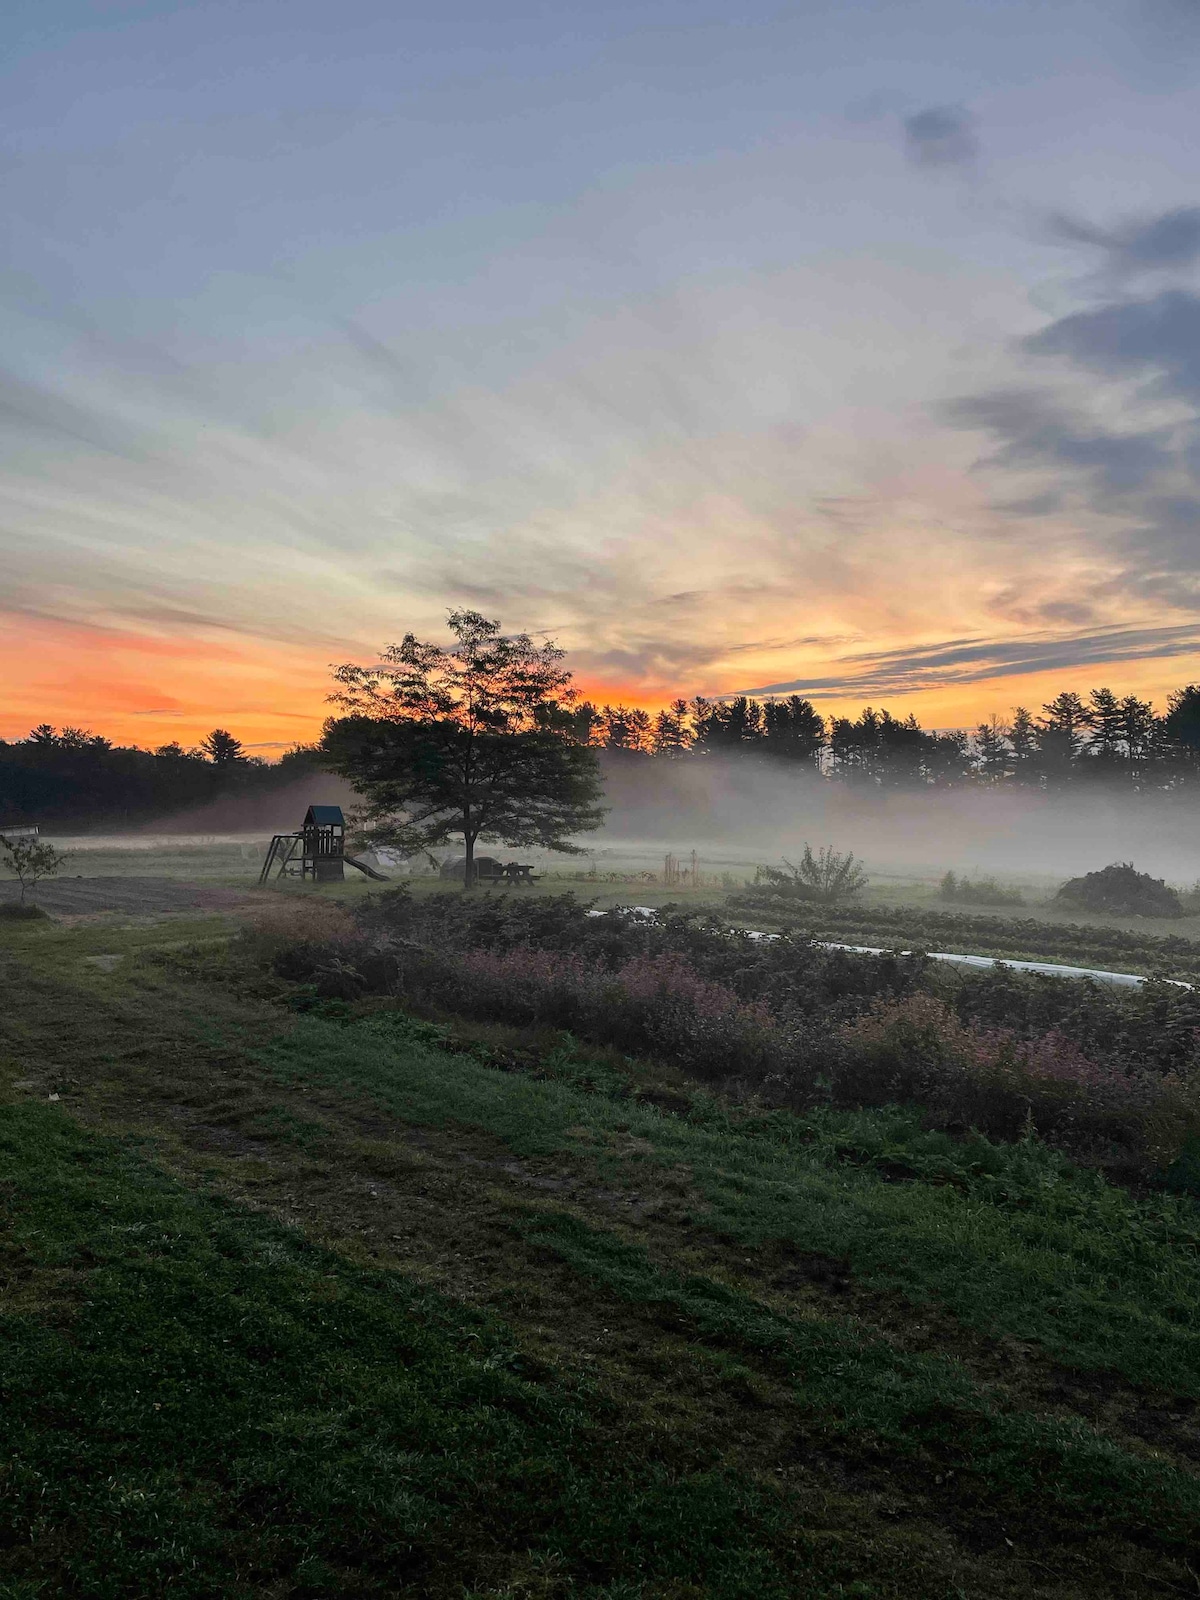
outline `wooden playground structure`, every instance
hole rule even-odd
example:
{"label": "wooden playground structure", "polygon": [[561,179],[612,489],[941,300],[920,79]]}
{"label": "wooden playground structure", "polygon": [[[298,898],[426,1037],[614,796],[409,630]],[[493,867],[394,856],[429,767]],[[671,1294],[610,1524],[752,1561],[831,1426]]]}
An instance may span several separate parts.
{"label": "wooden playground structure", "polygon": [[344,864],[349,864],[370,878],[380,881],[389,881],[386,876],[360,859],[345,852],[345,820],[341,807],[330,805],[309,805],[301,828],[295,833],[274,835],[258,879],[259,886],[266,885],[274,869],[276,877],[294,876],[319,882],[344,880]]}

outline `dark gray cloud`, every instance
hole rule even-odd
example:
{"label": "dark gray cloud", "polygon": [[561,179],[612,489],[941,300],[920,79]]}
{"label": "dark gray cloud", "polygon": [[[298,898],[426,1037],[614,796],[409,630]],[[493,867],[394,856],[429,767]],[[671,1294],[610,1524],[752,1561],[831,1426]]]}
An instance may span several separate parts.
{"label": "dark gray cloud", "polygon": [[1159,394],[1200,404],[1200,294],[1173,288],[1148,298],[1125,299],[1092,311],[1078,312],[1062,318],[1022,342],[1024,350],[1034,355],[1060,357],[1089,372],[1116,378],[1134,377],[1152,379]]}
{"label": "dark gray cloud", "polygon": [[[954,425],[990,433],[1000,446],[985,464],[1019,469],[1036,468],[1069,469],[1090,480],[1092,488],[1107,495],[1119,495],[1150,486],[1173,462],[1171,430],[1159,429],[1121,434],[1097,425],[1084,414],[1037,390],[1003,391],[962,398],[948,404],[944,413]],[[1032,498],[1038,515],[1054,503],[1055,490]]]}
{"label": "dark gray cloud", "polygon": [[1053,235],[1062,241],[1094,247],[1102,252],[1106,270],[1126,276],[1145,271],[1185,269],[1200,260],[1200,207],[1178,207],[1155,217],[1132,220],[1118,227],[1106,228],[1058,212],[1049,219]]}
{"label": "dark gray cloud", "polygon": [[756,686],[739,692],[756,695],[796,693],[838,695],[900,695],[929,689],[1052,670],[1066,671],[1144,659],[1193,655],[1200,651],[1200,623],[1162,627],[1138,628],[1113,627],[1085,632],[1030,637],[1015,641],[996,638],[955,639],[916,649],[854,654],[840,658],[838,674]]}
{"label": "dark gray cloud", "polygon": [[1060,219],[1060,234],[1102,250],[1107,268],[1089,287],[1103,302],[1060,317],[1018,343],[1017,353],[1038,363],[1041,381],[1021,389],[972,395],[953,401],[944,412],[951,424],[990,435],[993,450],[978,465],[1020,475],[1016,494],[998,500],[996,509],[1007,516],[1039,516],[1052,509],[1071,514],[1121,574],[1114,580],[1129,597],[1188,607],[1200,606],[1200,293],[1175,285],[1151,294],[1131,292],[1131,274],[1142,269],[1183,270],[1200,263],[1200,208],[1179,208],[1108,230]]}
{"label": "dark gray cloud", "polygon": [[914,165],[925,168],[967,167],[973,164],[979,153],[974,117],[965,107],[945,105],[930,107],[906,117],[903,123],[905,153]]}

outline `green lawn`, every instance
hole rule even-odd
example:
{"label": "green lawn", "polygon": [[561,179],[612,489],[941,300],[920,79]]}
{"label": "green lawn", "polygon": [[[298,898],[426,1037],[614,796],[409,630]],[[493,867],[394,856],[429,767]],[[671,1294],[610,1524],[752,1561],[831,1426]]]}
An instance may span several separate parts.
{"label": "green lawn", "polygon": [[1196,1593],[1191,1552],[1200,1542],[1199,1210],[1185,1197],[1137,1198],[1072,1169],[1038,1146],[953,1145],[900,1112],[799,1117],[730,1108],[651,1068],[553,1036],[466,1027],[443,1048],[436,1029],[382,1019],[342,1022],[288,1012],[275,981],[219,964],[229,924],[203,918],[162,927],[12,925],[0,930],[0,1180],[5,1207],[2,1383],[6,1437],[0,1596],[302,1595],[591,1596],[1139,1596]]}

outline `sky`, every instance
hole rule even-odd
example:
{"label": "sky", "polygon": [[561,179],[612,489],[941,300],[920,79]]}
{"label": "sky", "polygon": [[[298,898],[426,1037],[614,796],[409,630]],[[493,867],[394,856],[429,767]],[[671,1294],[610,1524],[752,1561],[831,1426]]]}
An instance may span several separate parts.
{"label": "sky", "polygon": [[374,0],[162,4],[151,0],[8,0],[0,110],[0,738],[49,720],[149,747],[225,725],[266,756],[319,732],[332,663],[369,660],[407,631],[441,637],[448,608],[466,606],[559,643],[591,696],[657,706],[677,694],[802,693],[839,715],[872,704],[949,728],[1103,683],[1157,700],[1200,671],[1200,0],[885,0],[715,3],[711,0],[444,0],[438,7]]}

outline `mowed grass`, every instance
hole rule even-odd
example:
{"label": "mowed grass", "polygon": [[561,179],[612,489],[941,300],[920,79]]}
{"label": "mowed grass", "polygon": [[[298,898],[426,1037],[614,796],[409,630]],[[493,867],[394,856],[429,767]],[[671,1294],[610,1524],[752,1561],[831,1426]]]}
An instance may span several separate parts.
{"label": "mowed grass", "polygon": [[804,1588],[800,1552],[785,1533],[784,1497],[716,1469],[697,1471],[615,1447],[624,1420],[596,1396],[538,1369],[497,1325],[396,1275],[364,1270],[261,1217],[191,1194],[114,1143],[86,1132],[52,1106],[11,1109],[0,1136],[10,1210],[4,1248],[10,1298],[1,1329],[5,1347],[4,1412],[9,1458],[4,1480],[8,1593],[228,1595],[279,1592],[303,1595],[488,1592],[556,1574],[586,1594],[694,1583],[720,1595],[782,1594]]}
{"label": "mowed grass", "polygon": [[[1190,1554],[1200,1541],[1197,1208],[1184,1197],[1136,1197],[1072,1170],[1039,1146],[953,1145],[902,1112],[803,1118],[728,1107],[677,1082],[658,1094],[652,1069],[557,1039],[525,1038],[519,1071],[441,1047],[417,1026],[290,1015],[250,972],[218,984],[148,959],[166,928],[6,928],[0,958],[0,1169],[5,1194],[4,1421],[12,1464],[3,1478],[0,1595],[223,1594],[1061,1596],[1196,1593]],[[228,926],[212,920],[169,926],[170,941],[207,939],[207,970]]]}

